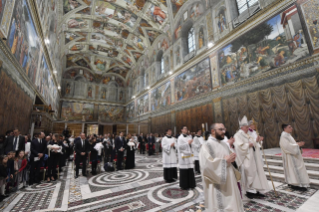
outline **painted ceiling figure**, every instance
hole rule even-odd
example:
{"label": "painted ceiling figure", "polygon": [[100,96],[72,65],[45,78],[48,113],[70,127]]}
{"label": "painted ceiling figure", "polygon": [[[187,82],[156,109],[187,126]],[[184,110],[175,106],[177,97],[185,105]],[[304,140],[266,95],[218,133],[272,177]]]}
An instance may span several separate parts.
{"label": "painted ceiling figure", "polygon": [[162,24],[165,20],[167,16],[165,11],[163,11],[160,7],[152,5],[147,12],[148,15],[152,17],[154,21],[160,23],[158,24]]}
{"label": "painted ceiling figure", "polygon": [[79,5],[79,3],[75,0],[64,0],[64,4],[63,9],[64,7],[64,12],[67,13],[72,10],[78,7]]}

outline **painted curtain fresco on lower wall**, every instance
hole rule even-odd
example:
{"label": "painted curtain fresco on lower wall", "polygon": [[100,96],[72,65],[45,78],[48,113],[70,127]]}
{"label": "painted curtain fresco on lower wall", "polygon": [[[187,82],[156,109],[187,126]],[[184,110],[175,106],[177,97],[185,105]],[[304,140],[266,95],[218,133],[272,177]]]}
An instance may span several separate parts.
{"label": "painted curtain fresco on lower wall", "polygon": [[30,125],[30,120],[32,111],[33,103],[33,99],[28,96],[5,72],[0,70],[0,83],[1,87],[0,98],[1,99],[0,104],[0,134],[5,134],[6,131],[17,127],[23,135],[24,134],[29,133]]}
{"label": "painted curtain fresco on lower wall", "polygon": [[309,0],[309,1],[302,3],[301,6],[302,11],[305,18],[306,25],[310,36],[312,46],[315,53],[319,53],[319,12],[318,14],[319,8],[319,0]]}
{"label": "painted curtain fresco on lower wall", "polygon": [[136,107],[137,111],[137,115],[142,115],[148,112],[149,112],[149,94],[147,94],[137,100],[137,105]]}
{"label": "painted curtain fresco on lower wall", "polygon": [[288,8],[268,21],[264,22],[229,44],[218,52],[219,69],[221,76],[221,82],[223,85],[227,84],[231,84],[239,81],[271,70],[286,64],[294,62],[309,55],[309,51],[305,39],[296,5]]}
{"label": "painted curtain fresco on lower wall", "polygon": [[186,100],[198,95],[211,91],[212,87],[209,58],[207,58],[193,67],[179,75],[175,78],[175,98],[176,102]]}
{"label": "painted curtain fresco on lower wall", "polygon": [[124,111],[125,111],[123,107],[114,106],[104,105],[99,105],[99,120],[102,121],[106,121],[119,122],[124,121]]}
{"label": "painted curtain fresco on lower wall", "polygon": [[90,121],[94,119],[94,104],[78,103],[67,102],[63,102],[62,105],[62,107],[61,118],[65,120],[75,120]]}
{"label": "painted curtain fresco on lower wall", "polygon": [[318,108],[319,102],[319,91],[318,82],[316,76],[306,78],[293,82],[283,84],[265,89],[228,98],[222,100],[224,124],[231,136],[234,135],[239,128],[238,123],[238,119],[241,119],[245,114],[249,120],[253,118],[258,123],[257,126],[259,132],[264,138],[264,148],[272,148],[279,147],[279,141],[282,130],[281,128],[282,124],[290,124],[294,129],[292,135],[298,141],[305,141],[305,148],[313,148],[313,138],[319,138],[319,112]]}
{"label": "painted curtain fresco on lower wall", "polygon": [[168,82],[159,87],[158,87],[151,92],[151,110],[154,111],[158,109],[163,108],[171,104],[171,83],[169,80]]}

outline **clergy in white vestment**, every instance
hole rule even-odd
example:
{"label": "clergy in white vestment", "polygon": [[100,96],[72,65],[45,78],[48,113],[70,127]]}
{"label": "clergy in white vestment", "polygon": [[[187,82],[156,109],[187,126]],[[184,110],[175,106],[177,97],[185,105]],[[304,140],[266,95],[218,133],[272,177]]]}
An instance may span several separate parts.
{"label": "clergy in white vestment", "polygon": [[[232,137],[228,139],[229,138],[225,135],[223,140],[222,141],[226,143],[229,148],[231,152],[236,154],[236,152],[234,144],[235,139]],[[244,170],[240,171],[241,175],[241,179],[238,183],[237,181],[238,188],[240,192],[242,199],[242,193],[245,193],[245,190],[242,189],[241,184],[244,184],[243,180],[245,179],[244,171],[242,171]],[[235,168],[239,171],[239,168],[237,165],[236,161],[235,161],[232,163]],[[242,169],[243,169],[243,165],[242,167],[239,167]]]}
{"label": "clergy in white vestment", "polygon": [[235,160],[236,154],[230,151],[229,147],[226,142],[222,141],[226,130],[223,124],[219,123],[211,125],[211,135],[207,141],[202,147],[200,152],[199,159],[201,166],[201,171],[203,183],[205,199],[205,204],[207,211],[212,212],[228,211],[229,212],[243,212],[244,210],[243,205],[237,183],[240,179],[240,175],[239,173],[232,164]]}
{"label": "clergy in white vestment", "polygon": [[[249,127],[248,134],[255,142],[256,140],[256,148],[260,149],[261,150],[262,150],[263,138],[264,137],[259,136],[257,132],[256,131],[256,126],[254,121],[252,120],[250,121],[249,122]],[[263,159],[262,154],[260,154],[260,158],[262,162],[263,166],[264,164],[264,163]]]}
{"label": "clergy in white vestment", "polygon": [[162,158],[163,162],[164,174],[164,179],[168,184],[177,180],[177,163],[176,144],[176,138],[172,137],[172,131],[173,130],[169,129],[166,132],[166,137],[165,135],[162,139],[162,153],[163,157]]}
{"label": "clergy in white vestment", "polygon": [[300,149],[304,144],[304,142],[296,142],[295,140],[291,135],[293,129],[291,125],[282,124],[283,131],[280,138],[280,148],[281,146],[283,164],[286,183],[294,189],[299,190],[307,190],[307,187],[309,187],[310,182],[308,174],[304,164],[303,158],[301,154]]}
{"label": "clergy in white vestment", "polygon": [[178,142],[177,140],[178,146],[178,157],[179,161],[180,181],[180,186],[182,190],[194,189],[196,186],[195,178],[194,173],[194,161],[193,156],[194,158],[193,152],[191,146],[193,142],[193,140],[191,136],[187,135],[187,127],[183,126],[181,130],[182,134],[178,137]]}
{"label": "clergy in white vestment", "polygon": [[245,115],[239,123],[240,129],[234,136],[235,141],[234,144],[237,153],[236,162],[239,169],[245,178],[241,181],[243,194],[245,193],[247,198],[252,199],[255,197],[265,197],[263,193],[269,191],[270,189],[267,178],[264,171],[262,161],[260,160],[261,156],[261,152],[259,148],[257,148],[257,144],[255,140],[248,134],[249,127],[248,121]]}
{"label": "clergy in white vestment", "polygon": [[192,148],[194,155],[194,159],[195,171],[196,173],[200,173],[199,155],[199,153],[202,145],[204,142],[204,138],[202,136],[202,131],[200,130],[198,130],[194,138],[193,139]]}

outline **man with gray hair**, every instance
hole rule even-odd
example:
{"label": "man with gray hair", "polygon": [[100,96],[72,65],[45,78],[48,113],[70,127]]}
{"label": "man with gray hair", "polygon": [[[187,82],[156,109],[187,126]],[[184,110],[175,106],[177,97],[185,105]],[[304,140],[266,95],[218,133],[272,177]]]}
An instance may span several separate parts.
{"label": "man with gray hair", "polygon": [[[245,196],[252,200],[255,197],[264,197],[266,196],[260,192],[266,192],[270,190],[266,176],[263,169],[263,165],[261,160],[259,159],[261,156],[260,148],[257,148],[257,142],[248,134],[249,128],[249,124],[246,115],[239,123],[240,128],[238,132],[234,136],[235,141],[234,144],[236,151],[237,155],[236,162],[240,171],[241,171],[243,178],[241,181],[242,193],[247,195]],[[256,139],[260,141],[260,138]]]}
{"label": "man with gray hair", "polygon": [[237,187],[237,183],[240,178],[240,174],[234,166],[233,164],[236,158],[236,153],[231,152],[228,146],[224,140],[226,129],[222,123],[216,123],[211,126],[211,134],[206,142],[202,146],[200,151],[199,158],[201,169],[203,184],[205,199],[205,204],[207,211],[212,212],[224,211],[243,212],[244,210],[239,190]]}

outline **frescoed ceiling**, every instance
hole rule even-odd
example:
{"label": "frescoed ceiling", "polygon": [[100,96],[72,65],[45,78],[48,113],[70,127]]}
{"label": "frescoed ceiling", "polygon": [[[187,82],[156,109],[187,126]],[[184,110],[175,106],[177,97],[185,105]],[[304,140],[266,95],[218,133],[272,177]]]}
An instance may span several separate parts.
{"label": "frescoed ceiling", "polygon": [[165,0],[152,0],[148,1],[144,0],[63,0],[63,8],[62,27],[65,37],[65,42],[63,55],[65,60],[65,71],[75,67],[83,67],[88,69],[97,74],[111,73],[117,74],[125,79],[130,75],[128,73],[134,65],[145,54],[145,50],[150,47],[156,38],[160,35],[164,33],[164,29],[169,27],[168,8]]}

